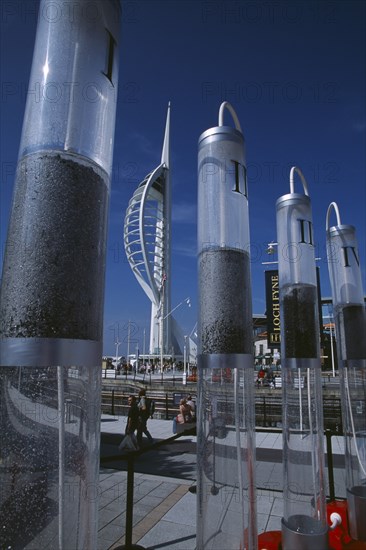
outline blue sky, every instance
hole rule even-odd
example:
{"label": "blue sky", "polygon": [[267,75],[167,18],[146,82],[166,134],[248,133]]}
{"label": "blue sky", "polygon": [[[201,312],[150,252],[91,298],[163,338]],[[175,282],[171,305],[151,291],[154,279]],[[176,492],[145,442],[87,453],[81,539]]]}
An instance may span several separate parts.
{"label": "blue sky", "polygon": [[[356,225],[365,293],[366,232],[365,151],[366,111],[366,56],[365,3],[361,1],[308,1],[282,2],[223,0],[126,0],[123,4],[123,17],[120,45],[120,71],[107,257],[104,334],[104,353],[113,354],[116,335],[122,342],[119,353],[126,354],[128,321],[132,321],[132,340],[143,347],[143,330],[148,335],[150,316],[149,302],[130,270],[124,253],[122,231],[125,210],[136,186],[160,161],[167,105],[171,101],[171,137],[173,210],[172,307],[190,295],[193,307],[181,306],[175,314],[185,333],[190,333],[196,321],[197,309],[196,224],[197,214],[197,140],[202,131],[217,125],[218,110],[222,101],[229,100],[236,110],[246,139],[252,259],[253,312],[265,313],[264,275],[267,243],[276,239],[275,201],[289,190],[289,169],[294,165],[300,167],[307,180],[313,207],[314,230],[323,296],[330,296],[330,290],[325,252],[325,217],[329,202],[337,201],[343,222]],[[1,168],[1,249],[3,254],[36,27],[37,0],[1,1]]]}

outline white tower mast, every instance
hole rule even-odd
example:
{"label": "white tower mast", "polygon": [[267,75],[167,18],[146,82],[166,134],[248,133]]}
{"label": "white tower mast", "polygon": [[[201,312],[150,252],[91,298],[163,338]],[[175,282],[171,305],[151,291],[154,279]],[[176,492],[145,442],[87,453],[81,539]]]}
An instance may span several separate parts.
{"label": "white tower mast", "polygon": [[[170,316],[166,316],[171,307],[171,194],[170,171],[170,102],[168,107],[161,161],[160,165],[145,177],[135,191],[129,203],[126,213],[124,227],[124,243],[127,256],[132,270],[143,289],[151,301],[150,345],[149,349],[150,355],[159,352],[159,354],[168,353],[171,349],[171,323]],[[161,324],[161,333],[158,331]]]}

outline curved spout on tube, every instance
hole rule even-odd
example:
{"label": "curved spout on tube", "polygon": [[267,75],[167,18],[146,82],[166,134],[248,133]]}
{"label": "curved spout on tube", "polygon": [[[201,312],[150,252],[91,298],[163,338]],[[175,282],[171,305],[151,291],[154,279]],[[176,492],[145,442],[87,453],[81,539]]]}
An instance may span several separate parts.
{"label": "curved spout on tube", "polygon": [[295,166],[291,168],[290,173],[290,192],[294,194],[294,176],[295,172],[298,174],[301,180],[305,194],[305,195],[309,196],[307,183],[305,178],[302,172],[298,167]]}
{"label": "curved spout on tube", "polygon": [[335,213],[336,213],[337,223],[338,226],[341,225],[340,213],[339,212],[338,206],[336,202],[332,202],[328,207],[327,213],[326,216],[326,230],[330,229],[329,228],[329,221],[332,209],[334,209]]}
{"label": "curved spout on tube", "polygon": [[223,126],[224,113],[226,107],[230,113],[232,117],[235,124],[235,128],[241,132],[242,132],[240,123],[236,113],[234,109],[230,103],[226,101],[225,101],[220,105],[219,114],[219,120],[218,124],[219,126]]}

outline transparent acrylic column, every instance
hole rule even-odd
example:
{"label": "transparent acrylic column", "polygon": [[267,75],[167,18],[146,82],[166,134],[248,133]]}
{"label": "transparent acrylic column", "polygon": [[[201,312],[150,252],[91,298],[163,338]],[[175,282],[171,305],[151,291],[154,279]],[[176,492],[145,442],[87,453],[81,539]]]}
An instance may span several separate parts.
{"label": "transparent acrylic column", "polygon": [[[322,548],[327,549],[327,530],[325,498],[323,423],[319,328],[318,301],[311,208],[311,204],[305,180],[300,170],[294,167],[290,173],[291,183],[291,193],[277,199],[277,227],[279,270],[281,327],[281,350],[283,401],[283,452],[284,474],[284,514],[282,522],[282,546],[284,550]],[[293,176],[296,171],[302,179],[306,194],[293,193]]]}
{"label": "transparent acrylic column", "polygon": [[0,367],[1,409],[1,499],[1,538],[4,548],[37,548],[48,549],[61,548],[68,549],[92,548],[96,541],[100,439],[100,403],[101,385],[100,364],[93,367]]}
{"label": "transparent acrylic column", "polygon": [[[335,322],[342,407],[343,429],[345,439],[346,475],[346,483],[349,525],[352,539],[366,541],[366,378],[366,317],[359,256],[355,227],[353,225],[341,225],[337,203],[331,203],[327,215],[327,250],[329,274],[332,290],[333,312]],[[334,206],[337,214],[337,226],[329,227],[329,216]]]}
{"label": "transparent acrylic column", "polygon": [[0,484],[1,540],[9,548],[87,549],[96,547],[97,530],[101,367],[106,243],[118,77],[118,44],[120,20],[120,6],[118,0],[108,0],[57,2],[41,0],[35,46],[25,112],[2,277],[0,300],[0,429],[1,433]]}
{"label": "transparent acrylic column", "polygon": [[255,462],[253,384],[252,329],[249,245],[249,230],[244,141],[235,113],[229,104],[225,103],[220,107],[220,119],[225,108],[229,108],[236,124],[236,129],[221,124],[204,132],[199,139],[198,172],[198,241],[199,309],[198,337],[199,341],[198,372],[198,435],[197,459],[198,483],[197,549],[256,549],[257,543],[255,488]]}

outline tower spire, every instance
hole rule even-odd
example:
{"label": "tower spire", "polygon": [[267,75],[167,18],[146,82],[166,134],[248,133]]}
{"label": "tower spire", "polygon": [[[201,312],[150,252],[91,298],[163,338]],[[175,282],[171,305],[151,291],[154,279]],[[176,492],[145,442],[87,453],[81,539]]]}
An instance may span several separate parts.
{"label": "tower spire", "polygon": [[171,104],[169,100],[168,105],[165,130],[165,132],[163,145],[162,152],[161,163],[165,164],[166,168],[170,169],[170,110]]}

